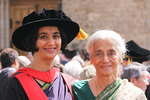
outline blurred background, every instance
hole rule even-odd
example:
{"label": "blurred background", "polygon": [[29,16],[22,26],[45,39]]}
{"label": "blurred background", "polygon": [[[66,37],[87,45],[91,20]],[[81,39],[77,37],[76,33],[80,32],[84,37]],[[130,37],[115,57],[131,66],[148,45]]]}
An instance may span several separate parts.
{"label": "blurred background", "polygon": [[[77,22],[80,26],[89,36],[96,31],[100,29],[111,29],[119,33],[124,37],[126,41],[133,40],[139,45],[144,48],[150,50],[150,0],[0,0],[0,49],[3,49],[9,47],[11,47],[17,49],[12,45],[11,38],[13,31],[20,26],[21,26],[23,17],[35,10],[41,12],[43,8],[52,9],[60,9],[64,11],[68,16],[72,18],[72,20]],[[70,43],[68,47],[68,49],[73,50],[78,49],[80,50],[85,48],[86,40],[80,40],[76,39]],[[21,56],[22,55],[27,55],[27,52],[24,52],[19,50]]]}

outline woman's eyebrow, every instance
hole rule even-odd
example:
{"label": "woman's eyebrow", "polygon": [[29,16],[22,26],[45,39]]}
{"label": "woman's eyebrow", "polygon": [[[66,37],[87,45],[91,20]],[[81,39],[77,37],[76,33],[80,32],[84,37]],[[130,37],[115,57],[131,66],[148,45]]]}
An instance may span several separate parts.
{"label": "woman's eyebrow", "polygon": [[60,32],[54,32],[54,34],[60,34]]}
{"label": "woman's eyebrow", "polygon": [[49,34],[45,32],[42,32],[37,35],[45,34]]}
{"label": "woman's eyebrow", "polygon": [[[39,36],[43,34],[45,34],[45,35],[49,33],[46,32],[42,32],[37,35]],[[60,34],[60,32],[55,32],[52,34]]]}
{"label": "woman's eyebrow", "polygon": [[101,52],[101,50],[97,50],[96,52]]}
{"label": "woman's eyebrow", "polygon": [[115,50],[113,49],[108,50],[111,52],[115,52]]}
{"label": "woman's eyebrow", "polygon": [[113,49],[110,49],[109,52],[113,53],[117,52]]}
{"label": "woman's eyebrow", "polygon": [[[46,32],[43,32],[39,33],[39,35],[44,34],[49,34]],[[52,34],[60,34],[60,32],[55,32]]]}

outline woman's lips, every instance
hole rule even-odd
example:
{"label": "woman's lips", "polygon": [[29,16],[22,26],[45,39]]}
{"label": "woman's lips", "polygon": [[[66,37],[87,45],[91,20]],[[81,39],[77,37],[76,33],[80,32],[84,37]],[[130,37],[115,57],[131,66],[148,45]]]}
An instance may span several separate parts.
{"label": "woman's lips", "polygon": [[55,51],[57,49],[55,48],[44,48],[44,50],[46,50],[47,52],[51,52],[50,53]]}

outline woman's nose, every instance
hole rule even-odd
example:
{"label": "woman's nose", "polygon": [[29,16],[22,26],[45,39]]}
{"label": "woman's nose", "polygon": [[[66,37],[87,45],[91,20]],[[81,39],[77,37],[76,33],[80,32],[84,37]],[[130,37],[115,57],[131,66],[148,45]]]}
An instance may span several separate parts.
{"label": "woman's nose", "polygon": [[106,55],[103,56],[103,61],[104,63],[109,61],[108,56]]}
{"label": "woman's nose", "polygon": [[54,44],[54,39],[51,37],[49,37],[47,43],[50,44]]}

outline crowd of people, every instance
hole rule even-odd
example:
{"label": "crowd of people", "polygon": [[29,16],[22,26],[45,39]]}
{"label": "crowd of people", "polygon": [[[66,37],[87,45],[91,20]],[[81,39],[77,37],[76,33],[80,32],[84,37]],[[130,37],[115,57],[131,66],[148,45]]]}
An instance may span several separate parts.
{"label": "crowd of people", "polygon": [[79,39],[83,39],[83,31],[80,27],[79,24],[69,18],[63,11],[59,10],[53,10],[44,9],[40,13],[35,11],[24,17],[23,21],[21,26],[15,30],[12,36],[12,41],[16,48],[28,52],[28,55],[24,56],[20,55],[18,51],[12,48],[5,48],[0,51],[0,100],[149,100],[150,98],[150,55],[150,51],[145,49],[141,47],[136,43],[133,40],[126,42],[124,38],[118,33],[112,30],[99,30],[97,31],[87,38],[87,44],[85,49],[68,50],[67,46],[71,41],[77,37]]}

